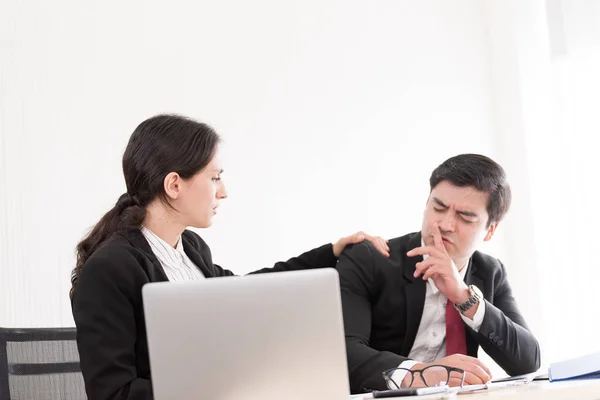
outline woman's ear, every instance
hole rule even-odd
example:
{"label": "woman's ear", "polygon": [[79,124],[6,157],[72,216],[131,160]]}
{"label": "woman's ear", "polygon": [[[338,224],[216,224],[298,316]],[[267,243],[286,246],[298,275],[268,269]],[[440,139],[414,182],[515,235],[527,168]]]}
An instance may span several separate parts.
{"label": "woman's ear", "polygon": [[163,183],[165,192],[168,198],[172,200],[176,200],[179,197],[181,189],[181,182],[182,180],[178,173],[174,172],[170,172],[165,178]]}

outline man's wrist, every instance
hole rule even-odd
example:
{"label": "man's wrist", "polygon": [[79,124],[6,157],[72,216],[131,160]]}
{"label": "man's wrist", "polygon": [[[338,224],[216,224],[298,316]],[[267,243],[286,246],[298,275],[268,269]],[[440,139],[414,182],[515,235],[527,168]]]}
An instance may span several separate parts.
{"label": "man's wrist", "polygon": [[474,285],[470,285],[468,288],[469,296],[466,301],[458,302],[454,303],[456,308],[464,315],[468,315],[467,312],[474,311],[470,314],[469,318],[471,318],[478,307],[473,307],[477,304],[484,298],[480,290]]}
{"label": "man's wrist", "polygon": [[471,298],[471,293],[468,286],[464,285],[464,287],[461,287],[456,295],[448,299],[454,304],[462,304],[469,300],[470,296]]}

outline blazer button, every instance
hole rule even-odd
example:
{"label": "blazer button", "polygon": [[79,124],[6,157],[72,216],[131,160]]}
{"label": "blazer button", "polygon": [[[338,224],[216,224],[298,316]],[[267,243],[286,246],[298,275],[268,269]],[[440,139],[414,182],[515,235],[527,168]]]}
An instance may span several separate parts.
{"label": "blazer button", "polygon": [[496,336],[494,332],[491,332],[488,337],[489,337],[490,340],[493,340],[495,336]]}
{"label": "blazer button", "polygon": [[497,344],[498,346],[502,346],[504,343],[504,341],[503,340],[499,340]]}
{"label": "blazer button", "polygon": [[497,344],[499,340],[500,339],[496,336],[495,336],[492,341],[493,341],[493,343]]}

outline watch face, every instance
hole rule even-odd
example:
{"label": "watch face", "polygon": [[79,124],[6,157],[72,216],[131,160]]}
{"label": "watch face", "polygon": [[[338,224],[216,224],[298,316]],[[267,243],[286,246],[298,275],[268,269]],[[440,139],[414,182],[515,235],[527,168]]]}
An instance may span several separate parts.
{"label": "watch face", "polygon": [[474,285],[470,285],[470,289],[480,298],[478,299],[484,299],[484,297],[482,293],[478,287]]}

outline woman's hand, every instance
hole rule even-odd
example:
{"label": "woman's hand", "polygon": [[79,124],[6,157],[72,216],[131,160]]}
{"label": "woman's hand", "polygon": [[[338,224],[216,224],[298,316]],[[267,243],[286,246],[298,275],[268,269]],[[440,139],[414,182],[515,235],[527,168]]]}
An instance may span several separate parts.
{"label": "woman's hand", "polygon": [[361,231],[352,235],[344,237],[340,239],[335,243],[333,243],[333,252],[336,258],[339,258],[346,246],[352,244],[359,243],[366,239],[382,254],[387,257],[389,257],[389,248],[386,240],[378,236],[372,236]]}

